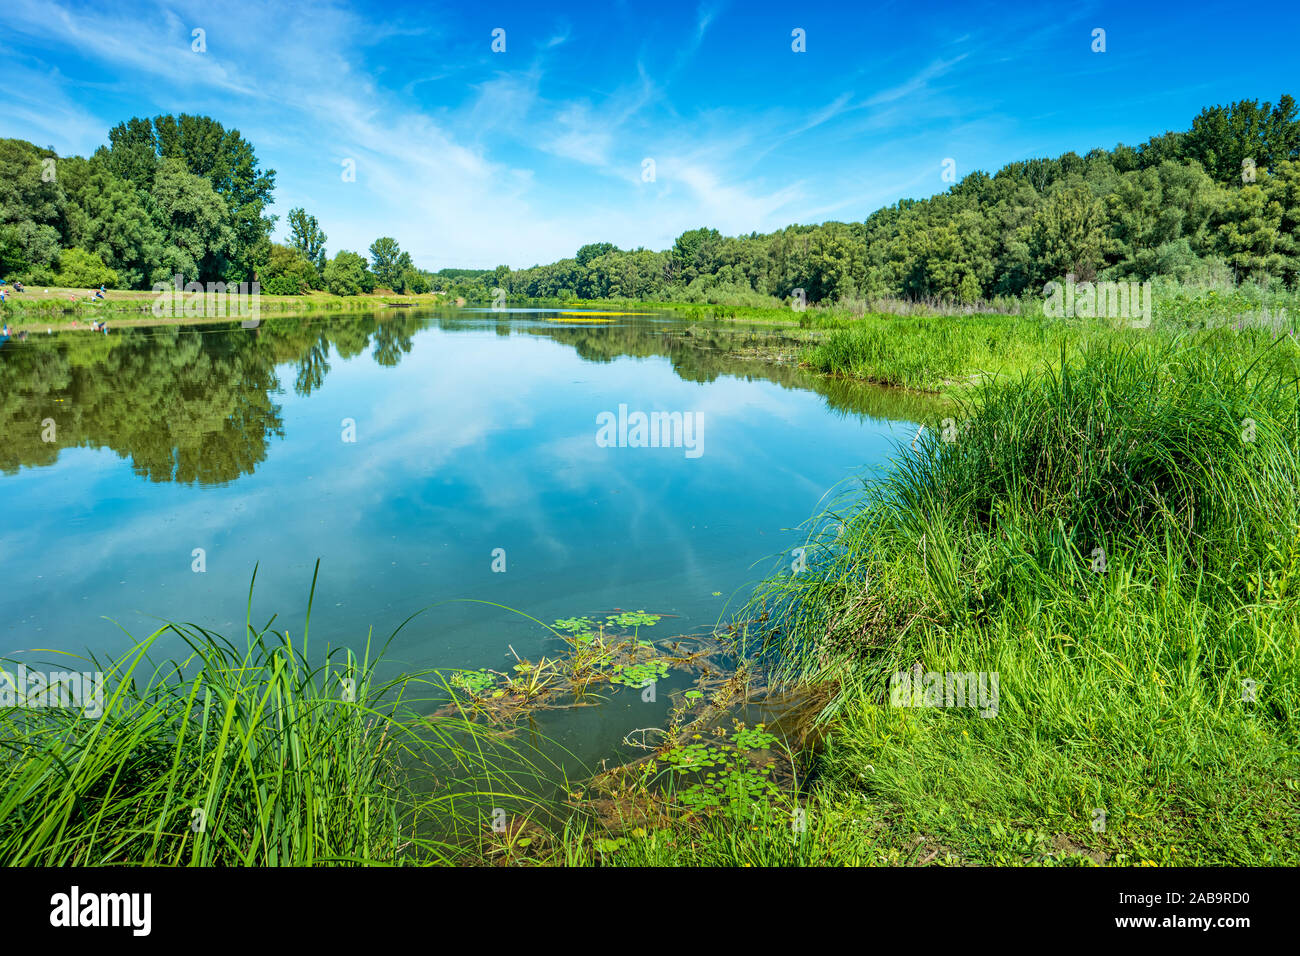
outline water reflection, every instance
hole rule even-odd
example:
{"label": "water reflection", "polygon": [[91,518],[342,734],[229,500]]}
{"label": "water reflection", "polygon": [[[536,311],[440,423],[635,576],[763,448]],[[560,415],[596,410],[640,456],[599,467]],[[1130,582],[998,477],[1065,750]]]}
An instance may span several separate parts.
{"label": "water reflection", "polygon": [[184,327],[121,328],[106,336],[71,333],[6,342],[0,352],[0,473],[54,464],[63,448],[107,448],[131,462],[135,473],[154,482],[222,484],[252,473],[265,460],[270,439],[285,436],[279,396],[291,375],[293,393],[306,398],[321,388],[331,371],[331,359],[346,361],[368,351],[376,365],[393,369],[411,352],[415,335],[423,329],[459,330],[492,329],[500,336],[541,336],[571,348],[586,361],[607,363],[622,357],[666,357],[681,380],[705,384],[726,376],[817,393],[835,412],[891,420],[917,420],[933,416],[940,406],[935,398],[812,374],[791,363],[775,363],[765,356],[776,350],[794,355],[800,343],[777,330],[691,324],[662,317],[628,317],[609,324],[572,326],[541,321],[535,313],[478,314],[432,310],[389,310],[379,314],[270,318],[255,329],[242,329],[237,323]]}

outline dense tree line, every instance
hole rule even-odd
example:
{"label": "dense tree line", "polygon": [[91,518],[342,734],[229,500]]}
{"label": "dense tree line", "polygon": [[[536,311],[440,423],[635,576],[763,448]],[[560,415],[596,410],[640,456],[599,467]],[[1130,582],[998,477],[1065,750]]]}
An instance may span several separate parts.
{"label": "dense tree line", "polygon": [[132,119],[111,129],[107,143],[88,158],[63,156],[18,139],[0,139],[0,278],[22,280],[34,285],[146,289],[179,275],[186,281],[237,283],[258,280],[270,294],[299,294],[318,288],[347,295],[383,288],[413,292],[427,291],[430,282],[392,238],[382,237],[371,246],[372,261],[344,249],[327,259],[324,231],[304,209],[293,209],[286,218],[291,232],[287,246],[269,240],[276,218],[269,213],[276,173],[261,166],[252,147],[241,134],[206,116],[182,115]]}
{"label": "dense tree line", "polygon": [[207,117],[183,115],[131,120],[110,130],[108,143],[88,158],[62,156],[20,140],[0,140],[0,273],[38,283],[144,288],[180,273],[187,280],[239,282],[252,279],[269,251],[273,218],[265,213],[274,185],[275,171],[261,169],[252,147],[242,136]]}
{"label": "dense tree line", "polygon": [[514,298],[626,298],[744,303],[792,298],[800,288],[810,302],[871,297],[932,298],[963,302],[1041,292],[1043,283],[1073,274],[1081,281],[1096,278],[1226,279],[1295,287],[1300,276],[1300,127],[1295,100],[1285,94],[1276,105],[1249,100],[1203,109],[1186,132],[1169,132],[1139,145],[1011,163],[992,175],[977,170],[930,200],[903,200],[871,215],[865,222],[795,225],[770,234],[727,237],[708,227],[687,231],[667,251],[622,251],[605,242],[585,246],[572,258],[523,270],[486,272],[472,279],[482,287],[504,286]]}
{"label": "dense tree line", "polygon": [[902,200],[858,222],[793,225],[773,233],[728,237],[709,227],[686,231],[668,251],[622,250],[607,241],[585,245],[571,258],[522,270],[418,269],[393,237],[377,238],[366,255],[341,249],[328,258],[324,230],[303,208],[290,211],[288,244],[269,241],[275,218],[267,214],[276,172],[262,169],[249,142],[209,117],[181,115],[122,122],[90,159],[64,158],[20,140],[0,140],[0,276],[47,284],[144,288],[180,273],[186,280],[237,282],[257,278],[270,294],[300,294],[316,288],[347,296],[382,289],[488,300],[501,288],[512,299],[616,298],[765,304],[802,295],[810,302],[887,297],[968,302],[1040,291],[1047,280],[1108,278],[1250,281],[1294,289],[1300,281],[1300,124],[1294,99],[1284,94],[1276,105],[1249,100],[1203,109],[1185,132],[1166,132],[1141,144],[1010,163],[992,175],[978,170],[929,200]]}

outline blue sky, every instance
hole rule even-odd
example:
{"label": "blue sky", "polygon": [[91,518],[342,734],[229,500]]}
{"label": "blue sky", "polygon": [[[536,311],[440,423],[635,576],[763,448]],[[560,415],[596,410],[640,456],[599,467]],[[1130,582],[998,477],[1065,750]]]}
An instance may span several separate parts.
{"label": "blue sky", "polygon": [[[277,175],[276,213],[302,204],[322,221],[330,249],[364,250],[377,235],[392,235],[424,268],[526,266],[571,255],[585,241],[665,249],[682,230],[706,224],[729,234],[768,231],[795,222],[862,219],[879,206],[944,190],[943,160],[953,159],[958,177],[1019,159],[1143,140],[1153,133],[1186,128],[1201,105],[1299,92],[1294,51],[1300,8],[1285,5],[1084,3],[1048,6],[900,2],[839,4],[746,2],[440,3],[123,2],[118,4],[5,0],[0,36],[0,136],[22,137],[65,154],[91,153],[121,119],[167,112],[203,112],[242,132]],[[795,28],[806,31],[806,53],[791,50]],[[1091,52],[1096,28],[1105,29],[1106,52]],[[192,51],[194,29],[205,30],[206,52]],[[496,28],[505,29],[505,53],[491,51]],[[355,161],[356,181],[342,179],[346,160]],[[642,175],[647,158],[654,161],[654,181]]]}

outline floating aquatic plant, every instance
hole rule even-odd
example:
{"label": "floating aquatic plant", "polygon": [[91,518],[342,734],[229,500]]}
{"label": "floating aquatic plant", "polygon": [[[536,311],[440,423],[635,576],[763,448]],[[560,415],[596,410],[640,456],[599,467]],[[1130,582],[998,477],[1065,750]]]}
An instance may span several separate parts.
{"label": "floating aquatic plant", "polygon": [[669,670],[669,662],[662,658],[657,658],[642,663],[616,664],[610,682],[640,688],[653,681],[666,677]]}
{"label": "floating aquatic plant", "polygon": [[738,723],[729,744],[710,744],[697,734],[692,742],[680,744],[659,756],[658,760],[668,766],[670,773],[693,781],[690,785],[676,790],[675,797],[684,806],[695,811],[723,812],[735,819],[748,819],[758,812],[766,812],[774,806],[781,792],[772,778],[774,760],[755,764],[755,751],[766,751],[778,739],[760,724],[752,729]]}

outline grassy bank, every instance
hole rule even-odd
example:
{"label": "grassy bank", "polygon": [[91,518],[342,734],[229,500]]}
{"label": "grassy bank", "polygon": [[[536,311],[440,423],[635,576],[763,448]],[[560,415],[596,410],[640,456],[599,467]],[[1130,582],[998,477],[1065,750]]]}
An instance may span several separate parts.
{"label": "grassy bank", "polygon": [[990,376],[996,377],[1040,366],[1067,346],[1072,347],[1090,332],[1034,317],[992,316],[903,317],[871,315],[830,331],[821,341],[805,350],[804,362],[814,370],[886,385],[933,391],[952,390]]}
{"label": "grassy bank", "polygon": [[[119,325],[150,324],[184,324],[188,321],[218,321],[222,316],[195,316],[188,319],[184,314],[185,295],[177,298],[177,316],[156,317],[152,311],[159,297],[151,291],[108,290],[103,299],[96,300],[84,289],[29,286],[25,292],[17,293],[6,287],[6,300],[0,304],[0,318],[15,330],[54,327],[61,330],[73,327],[70,323],[112,318]],[[426,306],[446,305],[446,297],[433,294],[419,295],[375,294],[340,297],[323,291],[297,296],[274,296],[260,293],[258,300],[259,312],[272,314],[372,310],[393,305]]]}
{"label": "grassy bank", "polygon": [[[1300,863],[1300,589],[1300,410],[1296,386],[1300,349],[1265,332],[1220,330],[1173,341],[1101,341],[1082,349],[1077,361],[1015,382],[985,386],[965,407],[948,442],[937,427],[887,476],[821,524],[810,540],[818,557],[803,574],[779,573],[756,595],[753,609],[770,615],[760,645],[789,682],[832,682],[839,692],[823,717],[831,743],[810,759],[806,814],[827,838],[812,855],[786,822],[716,832],[704,825],[679,834],[703,857],[798,862],[1281,865]],[[919,664],[924,672],[998,675],[1000,692],[993,714],[962,706],[897,706],[891,703],[890,678]],[[627,862],[662,858],[663,834],[631,842]]]}
{"label": "grassy bank", "polygon": [[922,311],[914,314],[863,313],[846,320],[833,312],[817,321],[824,334],[802,354],[804,363],[816,371],[894,386],[959,394],[964,387],[988,380],[1034,372],[1053,362],[1076,362],[1081,352],[1095,341],[1168,342],[1178,336],[1216,328],[1255,329],[1273,338],[1297,332],[1300,315],[1300,298],[1292,293],[1268,293],[1246,287],[1198,290],[1171,286],[1154,293],[1150,319],[1056,318],[1044,315],[1042,302],[1025,300],[1015,314],[980,313],[944,315]]}

